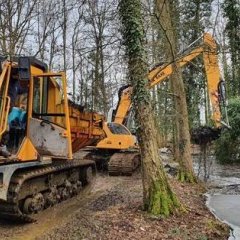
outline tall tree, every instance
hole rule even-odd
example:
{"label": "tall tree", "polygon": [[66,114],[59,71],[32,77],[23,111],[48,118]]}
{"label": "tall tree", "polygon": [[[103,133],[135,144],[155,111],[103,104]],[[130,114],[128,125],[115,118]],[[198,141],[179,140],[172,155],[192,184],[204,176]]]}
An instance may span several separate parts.
{"label": "tall tree", "polygon": [[224,16],[226,17],[227,21],[225,31],[226,31],[229,42],[229,46],[231,57],[231,79],[230,94],[233,96],[239,96],[240,94],[240,85],[239,81],[240,75],[240,4],[239,0],[225,0],[223,4]]}
{"label": "tall tree", "polygon": [[99,1],[95,1],[87,0],[88,9],[88,15],[85,19],[89,27],[89,32],[91,36],[94,41],[94,51],[90,55],[92,62],[94,74],[93,84],[93,100],[94,108],[103,111],[106,116],[108,109],[107,89],[106,82],[106,71],[107,67],[105,64],[105,47],[109,44],[107,36],[106,29],[112,20],[113,15],[111,10],[112,5],[108,2]]}
{"label": "tall tree", "polygon": [[[211,27],[210,17],[211,15],[211,5],[214,0],[191,0],[193,1],[185,0],[180,1],[180,23],[178,30],[180,32],[181,46],[184,50],[186,48],[200,37],[201,37],[204,32]],[[200,111],[199,104],[204,105],[204,100],[202,96],[204,96],[205,89],[205,85],[203,80],[205,76],[199,69],[203,69],[203,63],[196,58],[193,62],[184,68],[184,79],[186,83],[186,93],[189,115],[189,122],[191,127],[199,126],[200,122]]]}
{"label": "tall tree", "polygon": [[[190,136],[189,131],[188,114],[185,91],[181,69],[178,69],[178,65],[174,64],[174,69],[173,73],[171,77],[171,84],[174,95],[174,99],[176,114],[176,130],[174,133],[176,136],[178,152],[177,159],[179,163],[179,179],[182,181],[195,182],[196,180],[193,170],[191,153]],[[175,26],[173,22],[173,9],[174,5],[170,5],[175,1],[156,0],[156,6],[157,4],[159,22],[165,34],[166,50],[167,56],[169,62],[174,62],[176,58],[178,50],[178,39]]]}
{"label": "tall tree", "polygon": [[0,50],[2,54],[6,55],[10,55],[20,54],[26,46],[26,38],[30,31],[31,22],[36,4],[37,0],[18,0],[8,1],[0,0],[0,30],[1,28],[0,35]]}
{"label": "tall tree", "polygon": [[130,82],[133,87],[133,102],[137,127],[137,134],[141,151],[142,163],[142,170],[144,205],[145,209],[152,214],[157,215],[163,214],[163,215],[167,216],[175,210],[180,207],[179,201],[172,191],[165,174],[158,150],[156,133],[151,103],[151,98],[150,93],[147,87],[147,77],[148,69],[146,64],[145,53],[143,46],[144,36],[140,0],[120,0],[119,8],[120,16],[123,26],[123,36],[126,49],[126,53],[128,60],[128,66]]}
{"label": "tall tree", "polygon": [[[77,54],[77,49],[79,42],[80,35],[81,29],[81,23],[83,19],[83,6],[84,2],[78,6],[74,13],[78,16],[75,18],[77,19],[73,20],[72,26],[73,24],[73,31],[71,39],[72,55],[72,97],[74,102],[76,102],[77,98],[76,99],[76,94],[77,82],[76,84],[77,78],[77,70],[80,69],[80,73],[82,73],[81,69],[82,65],[81,60],[79,61],[76,60],[80,58],[79,57]],[[82,85],[81,86],[81,91],[82,89]],[[79,83],[82,84],[83,84],[84,83]],[[82,93],[79,94],[82,95]]]}

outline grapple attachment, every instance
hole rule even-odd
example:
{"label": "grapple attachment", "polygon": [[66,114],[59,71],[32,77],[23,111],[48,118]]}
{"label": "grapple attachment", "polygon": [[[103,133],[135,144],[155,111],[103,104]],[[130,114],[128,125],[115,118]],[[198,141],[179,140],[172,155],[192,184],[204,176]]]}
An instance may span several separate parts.
{"label": "grapple attachment", "polygon": [[191,131],[191,141],[196,144],[203,145],[203,144],[207,144],[219,138],[221,134],[221,128],[214,128],[207,126],[202,126],[197,128],[196,128]]}

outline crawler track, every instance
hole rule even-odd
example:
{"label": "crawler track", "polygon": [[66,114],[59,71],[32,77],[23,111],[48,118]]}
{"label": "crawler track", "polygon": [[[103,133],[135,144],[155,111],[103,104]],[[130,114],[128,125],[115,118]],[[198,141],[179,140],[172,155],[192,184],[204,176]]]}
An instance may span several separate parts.
{"label": "crawler track", "polygon": [[75,195],[80,191],[81,187],[91,182],[92,176],[95,172],[95,163],[90,160],[74,160],[69,162],[57,161],[53,164],[43,167],[35,167],[35,168],[18,171],[14,174],[11,180],[8,193],[8,198],[6,202],[4,201],[0,202],[0,216],[6,218],[13,220],[25,222],[31,222],[35,221],[34,214],[61,201],[62,201]]}
{"label": "crawler track", "polygon": [[134,171],[140,164],[140,156],[138,152],[119,152],[121,153],[116,153],[111,157],[109,162],[108,165],[108,169],[109,175],[114,176],[120,175],[124,175],[131,176]]}

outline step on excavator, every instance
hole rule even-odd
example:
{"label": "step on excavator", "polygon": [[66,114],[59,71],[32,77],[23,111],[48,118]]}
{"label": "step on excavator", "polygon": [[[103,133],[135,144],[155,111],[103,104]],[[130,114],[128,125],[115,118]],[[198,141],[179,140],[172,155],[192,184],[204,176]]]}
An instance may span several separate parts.
{"label": "step on excavator", "polygon": [[[212,119],[215,125],[215,128],[209,127],[202,128],[197,129],[191,133],[192,139],[195,143],[201,143],[214,140],[219,137],[223,126],[229,127],[227,116],[225,94],[224,82],[221,77],[218,62],[217,44],[213,38],[209,33],[205,33],[204,35],[189,46],[183,53],[178,56],[174,62],[159,65],[148,72],[148,87],[152,88],[156,85],[168,79],[168,78],[173,72],[175,64],[179,69],[190,63],[199,56],[202,56],[204,65],[207,83],[207,86],[212,108]],[[126,127],[126,126],[132,103],[132,87],[128,85],[119,89],[119,100],[116,109],[112,111],[113,113],[111,122],[106,123],[105,121],[103,128],[106,134],[106,137],[98,143],[96,147],[99,151],[94,155],[98,156],[104,153],[108,158],[108,170],[110,175],[131,175],[136,168],[140,165],[140,158],[135,138]],[[223,120],[223,116],[226,118],[225,123]]]}
{"label": "step on excavator", "polygon": [[34,214],[73,196],[79,193],[82,187],[91,182],[96,170],[94,161],[73,158],[73,153],[86,146],[97,144],[104,136],[103,128],[104,116],[93,112],[86,112],[79,106],[70,102],[67,98],[65,73],[61,72],[55,73],[48,71],[47,66],[43,63],[32,57],[13,57],[10,61],[1,56],[0,61],[0,217],[8,218],[28,222],[34,221]]}

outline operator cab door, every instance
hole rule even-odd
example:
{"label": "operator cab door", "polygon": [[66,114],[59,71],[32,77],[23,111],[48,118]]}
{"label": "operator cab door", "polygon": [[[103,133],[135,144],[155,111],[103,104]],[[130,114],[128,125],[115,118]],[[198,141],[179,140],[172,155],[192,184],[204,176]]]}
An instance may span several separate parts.
{"label": "operator cab door", "polygon": [[51,156],[57,158],[71,158],[71,144],[70,127],[67,123],[68,113],[66,115],[66,103],[64,104],[62,94],[60,90],[59,84],[56,82],[65,80],[64,76],[60,74],[56,76],[51,75],[47,74],[42,74],[40,75],[34,75],[31,77],[30,90],[29,113],[28,128],[27,135],[30,140],[40,156]]}

